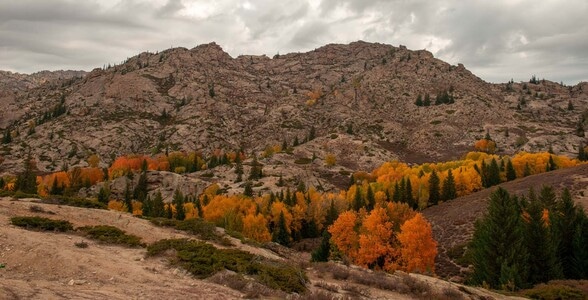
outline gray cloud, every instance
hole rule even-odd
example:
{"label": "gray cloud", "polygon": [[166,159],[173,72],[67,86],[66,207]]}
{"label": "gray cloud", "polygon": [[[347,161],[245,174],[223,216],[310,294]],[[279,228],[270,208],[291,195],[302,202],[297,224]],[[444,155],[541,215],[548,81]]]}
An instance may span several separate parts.
{"label": "gray cloud", "polygon": [[300,0],[281,2],[269,0],[246,1],[224,0],[211,1],[197,0],[92,0],[84,1],[62,0],[21,0],[0,2],[0,69],[29,73],[45,69],[90,69],[110,63],[116,63],[144,51],[155,51],[178,46],[190,48],[202,43],[215,41],[234,57],[240,54],[268,54],[307,51],[329,43],[345,43],[358,40],[405,45],[412,49],[427,49],[440,58],[453,64],[461,63],[485,80],[503,83],[509,79],[528,80],[533,73],[542,78],[574,84],[580,81],[587,81],[588,23],[583,20],[588,11],[588,3],[582,0],[571,0],[566,2],[517,0],[477,1],[443,0],[436,1],[372,0]]}

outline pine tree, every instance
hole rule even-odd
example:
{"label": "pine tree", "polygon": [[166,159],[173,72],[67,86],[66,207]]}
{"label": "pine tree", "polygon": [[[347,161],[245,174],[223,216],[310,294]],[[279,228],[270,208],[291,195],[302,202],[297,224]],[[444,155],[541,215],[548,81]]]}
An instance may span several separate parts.
{"label": "pine tree", "polygon": [[497,162],[495,158],[493,158],[488,169],[488,187],[500,184],[501,181],[500,176],[500,170]]}
{"label": "pine tree", "polygon": [[457,194],[455,182],[451,169],[448,170],[448,174],[447,176],[443,182],[442,189],[442,197],[443,201],[446,201],[454,199],[457,197]]}
{"label": "pine tree", "polygon": [[[103,203],[105,204],[109,202],[109,196],[110,192],[109,192],[107,187],[106,186],[102,186],[100,189],[98,194],[97,197],[98,202]],[[57,180],[54,180],[54,185],[56,184]],[[52,187],[52,191],[53,193],[53,189]]]}
{"label": "pine tree", "polygon": [[511,181],[516,179],[516,172],[513,165],[511,160],[509,159],[506,165],[506,177],[507,181]]}
{"label": "pine tree", "polygon": [[242,181],[242,176],[244,172],[243,170],[243,166],[241,160],[239,152],[236,156],[235,161],[235,172],[237,176],[235,182],[237,183]]}
{"label": "pine tree", "polygon": [[290,242],[290,236],[287,229],[286,224],[285,217],[283,212],[280,212],[278,223],[273,231],[272,240],[273,241],[280,244],[285,246],[289,246]]}
{"label": "pine tree", "polygon": [[359,211],[364,205],[363,198],[361,194],[361,189],[358,185],[356,188],[354,199],[352,205],[352,209],[356,211]]}
{"label": "pine tree", "polygon": [[531,196],[526,205],[526,209],[528,220],[524,223],[525,227],[525,234],[527,250],[529,257],[528,263],[529,269],[529,283],[534,284],[546,282],[559,277],[561,272],[558,267],[556,255],[548,225],[543,218],[543,204],[535,197]]}
{"label": "pine tree", "polygon": [[371,185],[368,184],[368,186],[366,194],[366,209],[368,212],[374,209],[375,207],[375,198]]}
{"label": "pine tree", "polygon": [[430,106],[431,104],[430,94],[429,96],[428,92],[426,95],[425,93],[425,97],[423,102],[423,106]]}
{"label": "pine tree", "polygon": [[557,248],[557,255],[563,271],[564,278],[574,278],[574,271],[576,267],[574,264],[573,237],[578,223],[578,210],[574,202],[568,189],[564,189],[556,206],[553,223],[554,236],[556,239],[555,244]]}
{"label": "pine tree", "polygon": [[133,196],[137,201],[142,202],[144,201],[147,195],[148,191],[147,173],[147,164],[146,160],[143,160],[141,169],[141,173],[136,186],[133,192]]}
{"label": "pine tree", "polygon": [[31,151],[29,150],[27,155],[23,162],[24,167],[24,171],[18,175],[15,185],[15,189],[22,192],[29,194],[36,194],[37,190],[36,177],[34,173],[35,164],[33,160],[31,155]]}
{"label": "pine tree", "polygon": [[327,262],[330,254],[330,240],[331,236],[326,229],[323,233],[321,243],[318,248],[311,253],[311,261],[316,262]]}
{"label": "pine tree", "polygon": [[584,161],[588,160],[588,155],[585,151],[584,146],[583,144],[580,144],[578,154],[578,160],[583,161]]}
{"label": "pine tree", "polygon": [[250,180],[259,180],[262,176],[262,167],[260,163],[259,163],[255,154],[253,154],[253,161],[252,159],[250,174],[248,178]]}
{"label": "pine tree", "polygon": [[531,173],[532,175],[530,166],[527,161],[525,164],[525,165],[523,173],[523,177],[526,177],[531,175]]}
{"label": "pine tree", "polygon": [[129,184],[128,180],[125,187],[124,196],[124,202],[127,208],[128,212],[132,214],[133,213],[132,200],[132,196],[130,190]]}
{"label": "pine tree", "polygon": [[2,143],[4,144],[8,144],[12,142],[11,130],[12,129],[8,128],[4,131],[3,139],[2,137]]}
{"label": "pine tree", "polygon": [[327,228],[334,223],[337,219],[339,214],[335,206],[334,201],[335,200],[331,200],[331,201],[325,220],[324,228]]}
{"label": "pine tree", "polygon": [[471,279],[475,284],[487,284],[493,288],[506,288],[513,289],[527,286],[527,268],[528,256],[525,244],[524,228],[522,219],[520,206],[517,197],[511,197],[506,190],[499,188],[490,195],[488,211],[486,216],[476,222],[474,234],[470,247],[474,270]]}
{"label": "pine tree", "polygon": [[409,177],[408,179],[407,177],[406,184],[405,192],[406,196],[406,203],[413,209],[418,209],[418,204],[415,200],[413,196],[412,188],[412,184]]}
{"label": "pine tree", "polygon": [[153,198],[152,215],[154,217],[164,217],[165,215],[165,205],[163,201],[161,192],[159,190],[155,195],[154,200]]}
{"label": "pine tree", "polygon": [[547,166],[547,170],[545,171],[552,171],[557,169],[558,168],[554,160],[553,161],[553,156],[551,155],[550,154],[549,159]]}
{"label": "pine tree", "polygon": [[186,216],[185,212],[184,203],[184,197],[179,189],[176,189],[173,199],[173,203],[176,209],[176,219],[179,220],[184,220]]}
{"label": "pine tree", "polygon": [[440,184],[440,180],[435,170],[433,170],[431,174],[428,182],[429,184],[429,204],[432,205],[437,205],[440,199],[440,190],[439,186]]}
{"label": "pine tree", "polygon": [[150,196],[147,196],[143,202],[142,209],[142,216],[146,217],[150,217],[153,216],[153,200],[151,200]]}
{"label": "pine tree", "polygon": [[251,181],[247,181],[245,184],[243,195],[247,197],[253,198],[253,192],[252,185]]}
{"label": "pine tree", "polygon": [[583,279],[588,279],[588,247],[585,245],[588,245],[588,218],[583,210],[579,208],[577,218],[577,224],[575,232],[572,243],[572,265],[575,267],[571,270],[572,278]]}
{"label": "pine tree", "polygon": [[422,96],[420,93],[417,97],[416,102],[415,100],[415,105],[421,107],[419,106],[423,106],[423,101]]}

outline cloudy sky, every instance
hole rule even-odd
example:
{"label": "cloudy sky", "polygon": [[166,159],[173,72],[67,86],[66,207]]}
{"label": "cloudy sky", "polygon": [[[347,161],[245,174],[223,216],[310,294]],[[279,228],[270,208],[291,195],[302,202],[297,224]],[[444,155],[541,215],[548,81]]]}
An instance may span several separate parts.
{"label": "cloudy sky", "polygon": [[90,70],[108,63],[118,63],[143,51],[156,51],[174,47],[192,48],[197,45],[214,41],[233,57],[243,54],[266,54],[270,57],[277,53],[300,52],[308,51],[329,43],[347,43],[358,40],[406,46],[410,49],[427,49],[437,57],[453,64],[462,63],[475,74],[490,82],[499,82],[527,80],[534,74],[541,78],[572,84],[588,80],[588,1],[584,0],[430,0],[293,0],[283,1],[267,0],[251,1],[221,0],[216,1],[190,0],[0,0],[0,70],[29,73],[41,70],[74,69]]}

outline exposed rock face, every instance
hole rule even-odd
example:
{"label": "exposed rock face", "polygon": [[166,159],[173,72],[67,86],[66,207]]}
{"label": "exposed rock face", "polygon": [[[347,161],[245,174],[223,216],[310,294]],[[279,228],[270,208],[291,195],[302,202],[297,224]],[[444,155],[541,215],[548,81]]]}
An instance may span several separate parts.
{"label": "exposed rock face", "polygon": [[[231,150],[242,147],[247,151],[260,151],[269,145],[281,144],[284,139],[291,145],[296,136],[302,142],[314,126],[317,139],[296,147],[293,154],[262,161],[267,169],[314,181],[313,177],[332,178],[338,174],[360,169],[369,170],[386,160],[401,159],[412,163],[458,157],[472,148],[472,144],[488,131],[503,152],[510,153],[519,150],[547,150],[550,145],[555,152],[573,155],[584,138],[574,134],[582,112],[588,105],[588,83],[583,83],[569,88],[546,80],[539,83],[490,84],[475,76],[462,65],[453,66],[435,58],[428,51],[414,51],[382,44],[355,42],[348,45],[328,45],[307,53],[293,53],[269,58],[265,56],[242,56],[232,58],[214,43],[199,46],[192,49],[176,48],[159,53],[142,53],[120,65],[87,73],[43,73],[27,76],[0,72],[0,130],[10,129],[15,136],[11,144],[2,146],[0,154],[4,159],[0,172],[17,172],[26,149],[30,147],[41,171],[59,170],[65,161],[70,165],[84,165],[89,154],[98,153],[105,165],[118,155],[130,153],[154,153],[168,150],[209,151],[217,148]],[[456,99],[454,104],[423,107],[414,105],[418,95],[430,94],[433,103],[437,94],[446,90]],[[59,103],[63,94],[68,113],[50,119],[30,130],[36,120]],[[327,153],[334,153],[338,159],[335,167],[326,167],[322,160]],[[309,165],[294,164],[296,157],[319,158]],[[523,96],[526,103],[518,111],[517,106]],[[569,100],[573,103],[574,110],[567,110]],[[233,174],[229,171],[217,179]]]}

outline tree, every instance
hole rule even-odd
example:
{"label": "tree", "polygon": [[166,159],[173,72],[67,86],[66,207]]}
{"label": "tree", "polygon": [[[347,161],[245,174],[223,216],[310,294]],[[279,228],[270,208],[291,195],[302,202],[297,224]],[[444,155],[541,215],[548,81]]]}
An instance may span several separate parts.
{"label": "tree", "polygon": [[368,212],[374,209],[375,205],[375,198],[371,185],[368,184],[368,186],[366,194],[366,209]]}
{"label": "tree", "polygon": [[245,237],[252,239],[259,242],[267,242],[271,241],[271,236],[268,229],[267,224],[267,219],[261,214],[256,214],[248,213],[243,219],[243,227],[242,232]]}
{"label": "tree", "polygon": [[531,190],[529,199],[526,205],[525,234],[527,250],[529,256],[528,260],[529,272],[529,283],[534,284],[546,282],[559,277],[560,273],[557,262],[555,248],[552,242],[547,220],[543,219],[543,204],[535,197]]}
{"label": "tree", "polygon": [[418,201],[415,200],[412,193],[412,184],[409,177],[408,179],[407,177],[406,184],[405,192],[406,196],[406,203],[413,209],[418,209]]}
{"label": "tree", "polygon": [[569,111],[573,111],[574,109],[574,108],[573,104],[571,100],[570,101],[569,99],[567,108]]}
{"label": "tree", "polygon": [[8,128],[4,131],[3,139],[2,137],[2,143],[4,144],[8,144],[12,142],[11,130],[12,129]]}
{"label": "tree", "polygon": [[337,219],[339,215],[334,203],[334,200],[331,200],[331,202],[325,218],[325,222],[324,227],[327,228],[334,223]]}
{"label": "tree", "polygon": [[328,227],[328,231],[332,236],[331,240],[332,242],[342,254],[353,260],[355,258],[359,244],[359,237],[355,229],[356,229],[358,219],[357,217],[357,213],[353,211],[347,211],[340,214],[336,221],[332,225]]}
{"label": "tree", "polygon": [[253,192],[252,185],[251,181],[247,181],[245,184],[243,195],[247,197],[253,198]]}
{"label": "tree", "polygon": [[235,158],[235,172],[237,176],[235,182],[237,183],[242,181],[242,176],[244,172],[243,170],[243,166],[241,160],[240,155],[238,152]]}
{"label": "tree", "polygon": [[34,173],[35,163],[31,155],[31,151],[29,150],[26,157],[23,162],[24,167],[24,171],[18,175],[15,185],[15,189],[22,192],[30,194],[36,194],[37,190],[36,177]]}
{"label": "tree", "polygon": [[578,152],[578,160],[583,161],[584,161],[588,160],[588,153],[587,155],[586,150],[583,144],[580,144]]}
{"label": "tree", "polygon": [[406,221],[400,228],[400,233],[396,236],[400,244],[400,252],[401,256],[400,260],[406,272],[412,272],[417,271],[423,273],[434,273],[435,269],[435,258],[437,254],[437,242],[433,239],[431,226],[421,214],[417,213],[414,217]]}
{"label": "tree", "polygon": [[179,220],[184,220],[186,217],[186,212],[184,206],[184,197],[179,189],[176,189],[173,199],[173,203],[176,209],[176,219]]}
{"label": "tree", "polygon": [[428,181],[429,185],[429,204],[432,205],[437,205],[440,199],[440,190],[439,186],[440,184],[440,180],[435,170],[433,170]]}
{"label": "tree", "polygon": [[426,95],[425,93],[425,97],[423,102],[423,106],[430,106],[431,104],[430,94],[429,96],[428,92]]}
{"label": "tree", "polygon": [[327,262],[330,254],[330,244],[329,240],[331,239],[331,236],[326,229],[323,233],[321,243],[318,248],[314,250],[311,254],[311,261],[316,262]]}
{"label": "tree", "polygon": [[128,212],[132,214],[133,212],[132,202],[132,198],[129,185],[130,185],[128,180],[127,180],[124,193],[124,202],[127,208]]}
{"label": "tree", "polygon": [[142,202],[145,200],[148,192],[147,172],[147,164],[146,160],[143,160],[142,165],[142,170],[140,175],[136,186],[133,192],[133,196],[137,201]]}
{"label": "tree", "polygon": [[447,176],[443,182],[442,189],[442,197],[443,201],[446,201],[454,199],[457,197],[457,194],[455,182],[451,169],[448,170],[448,174]]}
{"label": "tree", "polygon": [[251,166],[250,174],[248,178],[250,180],[259,180],[262,176],[262,167],[260,163],[259,163],[255,154],[254,152],[252,161]]}
{"label": "tree", "polygon": [[506,177],[507,181],[511,181],[516,179],[516,173],[513,165],[511,160],[509,159],[506,166]]}
{"label": "tree", "polygon": [[415,105],[421,107],[419,106],[423,106],[423,101],[422,96],[420,93],[417,97],[416,102],[415,100]]}
{"label": "tree", "polygon": [[290,237],[286,224],[285,217],[283,211],[280,212],[280,213],[278,222],[272,236],[272,241],[273,241],[280,244],[285,246],[289,246],[290,242]]}
{"label": "tree", "polygon": [[487,182],[488,186],[486,187],[490,187],[501,183],[500,174],[500,169],[497,162],[495,158],[492,158],[490,165],[488,169],[488,175]]}
{"label": "tree", "polygon": [[471,278],[474,284],[487,284],[493,288],[506,288],[513,289],[527,286],[527,271],[528,256],[525,243],[524,229],[518,197],[511,197],[507,191],[502,188],[498,188],[491,194],[487,214],[475,223],[475,229],[470,248],[474,271]]}
{"label": "tree", "polygon": [[[105,183],[105,185],[101,186],[99,192],[97,196],[97,200],[101,203],[107,204],[109,201],[110,196],[110,192],[108,188]],[[55,180],[54,178],[54,185],[57,181],[56,178]],[[53,189],[52,187],[52,191],[53,193]]]}
{"label": "tree", "polygon": [[163,201],[162,195],[160,191],[158,191],[155,195],[153,200],[152,213],[151,217],[164,217],[165,215],[165,205]]}
{"label": "tree", "polygon": [[356,189],[354,199],[352,203],[352,209],[355,211],[359,211],[364,205],[363,198],[361,194],[361,190],[359,186],[356,186]]}
{"label": "tree", "polygon": [[577,225],[573,239],[572,244],[572,251],[573,255],[572,258],[573,268],[571,271],[572,276],[575,278],[581,278],[585,279],[588,278],[588,247],[585,246],[588,245],[588,218],[583,210],[579,208],[577,218]]}
{"label": "tree", "polygon": [[393,244],[395,240],[393,229],[393,225],[388,216],[386,209],[381,207],[377,207],[366,216],[361,225],[359,240],[359,248],[357,253],[356,262],[369,268],[392,269],[391,261],[394,254],[394,249]]}
{"label": "tree", "polygon": [[567,278],[575,278],[575,272],[573,244],[573,240],[578,222],[578,209],[574,202],[568,189],[566,187],[561,194],[560,199],[557,203],[556,206],[553,223],[554,237],[556,238],[555,243],[557,250],[558,259],[561,264],[564,277]]}

